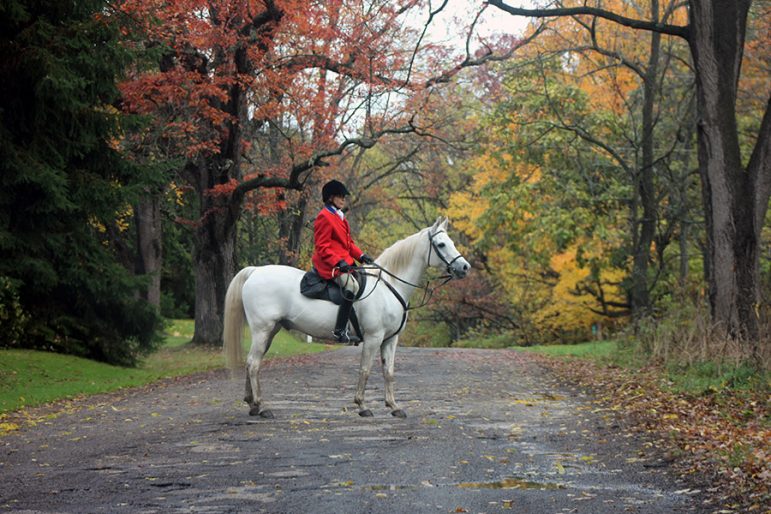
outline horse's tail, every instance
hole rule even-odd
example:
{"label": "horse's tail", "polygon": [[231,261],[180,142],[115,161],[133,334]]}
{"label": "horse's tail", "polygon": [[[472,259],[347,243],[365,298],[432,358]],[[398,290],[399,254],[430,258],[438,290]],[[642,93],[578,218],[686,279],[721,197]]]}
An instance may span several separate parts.
{"label": "horse's tail", "polygon": [[245,314],[242,295],[242,288],[256,267],[246,267],[236,274],[230,283],[226,293],[224,310],[223,349],[227,367],[233,371],[244,363],[242,342],[243,326],[245,322]]}

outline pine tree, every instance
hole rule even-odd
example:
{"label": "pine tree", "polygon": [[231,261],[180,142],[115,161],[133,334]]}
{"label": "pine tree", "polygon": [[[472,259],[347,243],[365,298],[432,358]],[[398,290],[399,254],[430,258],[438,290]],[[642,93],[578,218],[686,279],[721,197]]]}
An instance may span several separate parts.
{"label": "pine tree", "polygon": [[131,211],[129,206],[149,179],[141,168],[131,165],[116,149],[126,121],[112,105],[118,100],[116,81],[132,57],[118,42],[118,31],[111,25],[103,0],[4,0],[0,7],[0,165],[0,335],[0,345],[56,350],[120,364],[133,364],[138,355],[153,348],[160,319],[154,309],[136,296],[140,282],[117,260],[115,236],[124,233]]}

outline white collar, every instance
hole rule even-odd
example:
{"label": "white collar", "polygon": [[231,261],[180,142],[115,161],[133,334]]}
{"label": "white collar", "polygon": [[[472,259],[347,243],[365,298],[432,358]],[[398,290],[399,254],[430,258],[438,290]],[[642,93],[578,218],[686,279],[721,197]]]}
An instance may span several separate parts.
{"label": "white collar", "polygon": [[330,203],[326,205],[326,206],[329,210],[337,215],[341,220],[345,220],[345,216],[342,210],[336,208],[333,204]]}

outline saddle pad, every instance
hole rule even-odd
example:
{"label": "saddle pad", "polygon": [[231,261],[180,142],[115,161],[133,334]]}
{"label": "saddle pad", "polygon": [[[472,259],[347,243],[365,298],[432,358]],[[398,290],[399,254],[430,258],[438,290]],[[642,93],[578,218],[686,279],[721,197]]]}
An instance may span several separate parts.
{"label": "saddle pad", "polygon": [[[310,269],[303,277],[301,281],[300,288],[301,294],[309,298],[331,301],[337,305],[341,305],[343,301],[343,296],[342,291],[338,284],[331,280],[326,280],[319,276],[315,269]],[[354,275],[359,284],[359,291],[356,298],[359,298],[363,292],[366,284],[366,277],[354,271]]]}

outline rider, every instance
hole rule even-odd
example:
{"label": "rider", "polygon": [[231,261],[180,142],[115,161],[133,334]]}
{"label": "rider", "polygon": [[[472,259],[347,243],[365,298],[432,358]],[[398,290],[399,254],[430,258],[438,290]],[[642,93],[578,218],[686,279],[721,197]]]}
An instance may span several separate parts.
{"label": "rider", "polygon": [[319,275],[326,280],[334,279],[343,291],[343,302],[340,306],[334,331],[334,337],[338,342],[349,343],[356,343],[360,341],[357,336],[348,333],[347,325],[354,298],[360,287],[352,272],[355,260],[369,265],[374,262],[372,258],[363,252],[353,241],[349,224],[343,212],[346,204],[346,197],[351,195],[344,184],[336,180],[332,180],[323,185],[322,194],[324,206],[317,215],[314,224],[314,236],[315,248],[312,258],[313,265]]}

